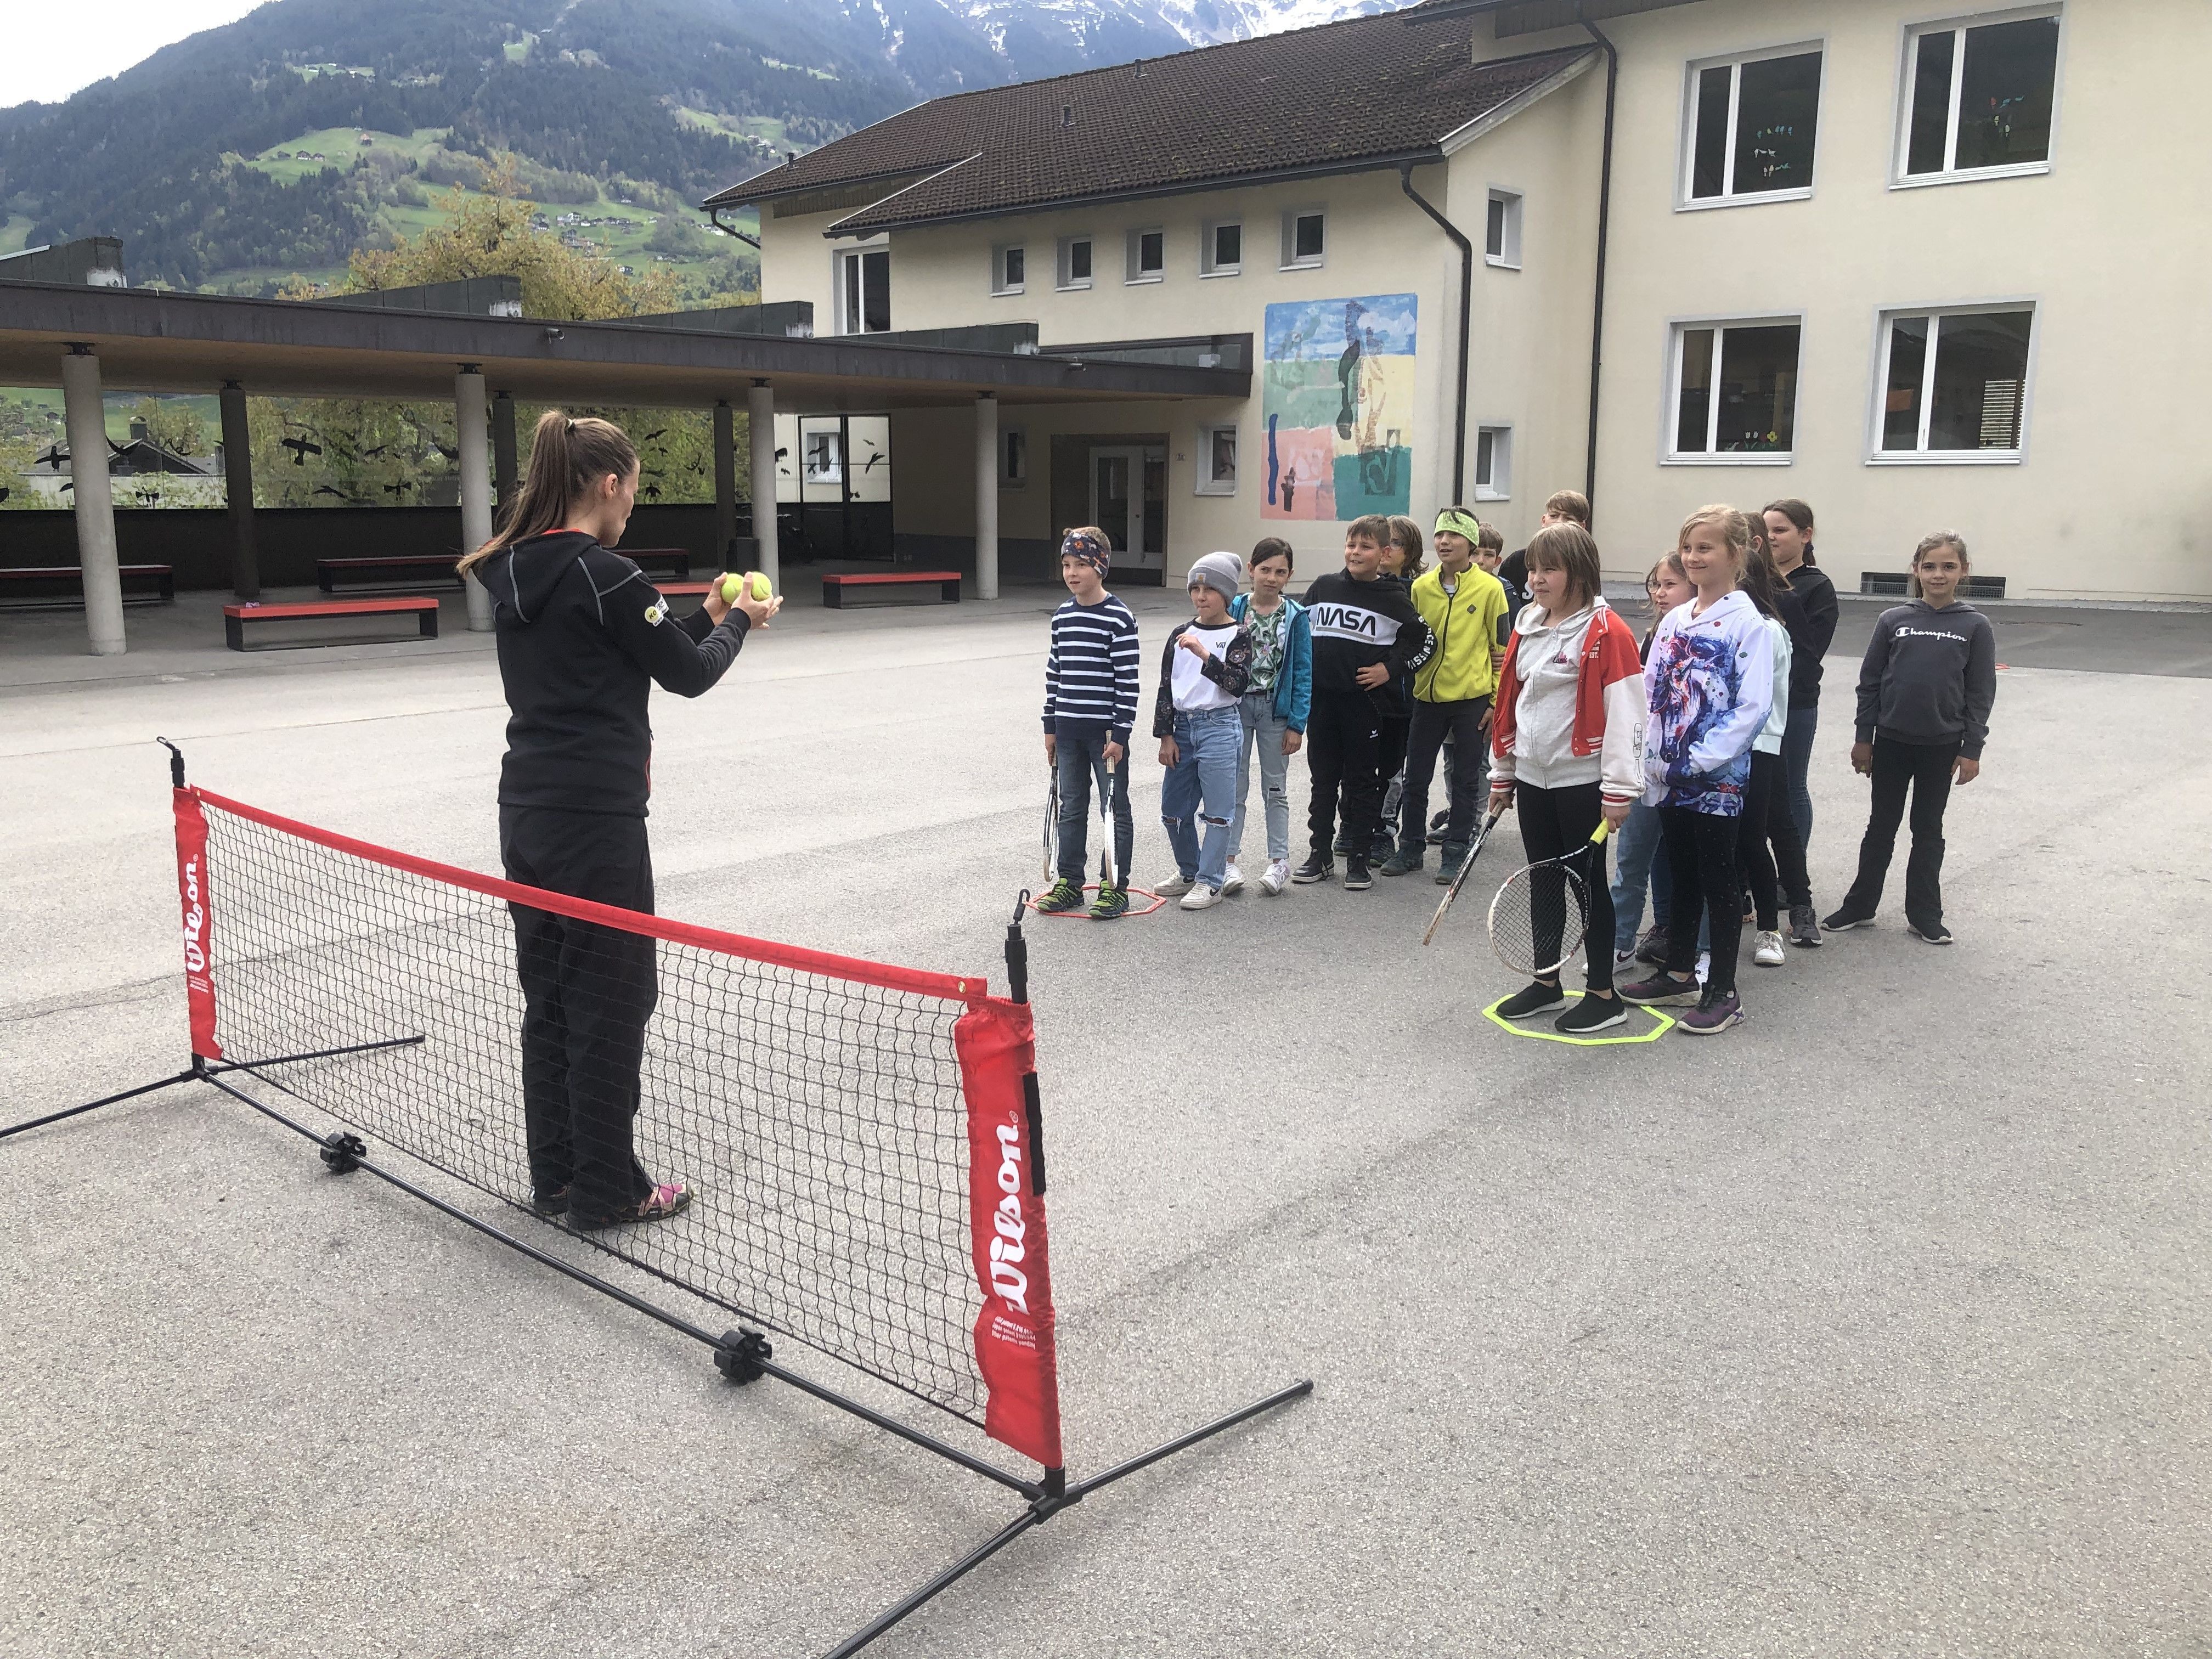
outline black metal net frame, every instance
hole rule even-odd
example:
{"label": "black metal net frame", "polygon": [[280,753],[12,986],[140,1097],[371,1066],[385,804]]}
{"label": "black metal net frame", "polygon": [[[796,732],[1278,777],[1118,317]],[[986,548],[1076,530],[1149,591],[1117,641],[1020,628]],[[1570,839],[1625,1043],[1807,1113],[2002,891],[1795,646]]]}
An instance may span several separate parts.
{"label": "black metal net frame", "polygon": [[[189,988],[213,988],[222,1043],[202,1042],[198,1008],[191,1065],[174,1075],[0,1129],[0,1139],[176,1085],[201,1082],[313,1142],[331,1173],[367,1172],[497,1243],[705,1345],[731,1383],[775,1378],[1018,1494],[1025,1506],[1004,1528],[829,1651],[831,1659],[855,1653],[1026,1532],[1105,1486],[1312,1390],[1304,1380],[1085,1480],[1071,1482],[1056,1462],[1028,1479],[779,1364],[768,1333],[787,1336],[966,1423],[984,1428],[987,1385],[970,1334],[985,1300],[974,1268],[967,1109],[953,1029],[987,983],[763,945],[749,956],[686,941],[681,925],[656,923],[641,962],[626,930],[562,929],[570,1070],[611,1091],[635,1088],[638,1177],[696,1182],[693,1201],[676,1218],[634,1227],[571,1226],[532,1176],[583,1150],[534,1146],[525,1102],[533,1085],[518,959],[528,957],[530,909],[410,868],[289,835],[264,814],[194,791],[208,810],[204,870],[185,873]],[[719,1334],[454,1203],[369,1156],[369,1136],[641,1273],[738,1316],[741,1325]],[[1024,892],[1006,934],[1011,1003],[1027,1004]],[[1045,1192],[1040,1101],[1033,1068],[1023,1073],[1036,1199]],[[344,1127],[322,1131],[238,1085],[246,1080],[311,1108]],[[193,903],[203,898],[216,919],[213,960],[196,969]],[[185,790],[183,756],[165,739],[175,789]],[[252,870],[252,881],[228,887],[226,870]]]}

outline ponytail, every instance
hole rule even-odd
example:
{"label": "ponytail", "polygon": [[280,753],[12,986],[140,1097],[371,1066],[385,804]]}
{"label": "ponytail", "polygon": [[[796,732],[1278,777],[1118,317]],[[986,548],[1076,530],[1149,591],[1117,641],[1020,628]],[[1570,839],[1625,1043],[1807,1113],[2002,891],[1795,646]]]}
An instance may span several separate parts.
{"label": "ponytail", "polygon": [[492,554],[521,540],[560,528],[572,506],[587,497],[602,477],[611,475],[626,478],[639,464],[635,447],[619,427],[597,417],[572,419],[556,408],[540,416],[532,436],[526,476],[511,510],[490,539],[462,558],[456,568],[464,575]]}

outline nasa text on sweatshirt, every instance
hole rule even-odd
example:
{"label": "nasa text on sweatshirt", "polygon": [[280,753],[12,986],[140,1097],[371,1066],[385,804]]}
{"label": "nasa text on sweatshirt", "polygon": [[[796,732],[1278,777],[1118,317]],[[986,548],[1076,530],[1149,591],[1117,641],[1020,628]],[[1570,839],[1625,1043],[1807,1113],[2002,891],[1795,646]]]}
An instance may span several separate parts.
{"label": "nasa text on sweatshirt", "polygon": [[[1313,643],[1313,684],[1317,693],[1367,692],[1379,714],[1401,716],[1409,713],[1403,687],[1410,674],[1425,664],[1433,648],[1433,635],[1414,606],[1407,584],[1382,575],[1360,581],[1339,570],[1316,579],[1304,594]],[[1387,665],[1391,673],[1383,685],[1371,690],[1359,686],[1355,677],[1360,669],[1379,662]]]}

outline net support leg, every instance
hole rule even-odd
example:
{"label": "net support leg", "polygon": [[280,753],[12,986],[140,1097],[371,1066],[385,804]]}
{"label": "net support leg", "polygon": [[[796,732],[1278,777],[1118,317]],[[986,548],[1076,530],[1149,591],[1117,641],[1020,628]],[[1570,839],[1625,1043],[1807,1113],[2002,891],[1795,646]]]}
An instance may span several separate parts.
{"label": "net support leg", "polygon": [[194,1067],[167,1078],[90,1102],[0,1128],[0,1139],[95,1110],[100,1108],[199,1079],[203,1074],[197,1060]]}
{"label": "net support leg", "polygon": [[202,1066],[200,1073],[210,1076],[217,1073],[342,1056],[406,1046],[422,1045],[427,1039],[419,1033],[411,1036],[319,1050]]}

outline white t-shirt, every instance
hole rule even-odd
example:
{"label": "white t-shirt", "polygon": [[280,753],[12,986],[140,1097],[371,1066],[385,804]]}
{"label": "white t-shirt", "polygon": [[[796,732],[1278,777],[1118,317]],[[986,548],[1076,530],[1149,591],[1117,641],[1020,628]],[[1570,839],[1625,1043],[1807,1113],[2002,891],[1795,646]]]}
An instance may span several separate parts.
{"label": "white t-shirt", "polygon": [[[1182,648],[1179,638],[1172,648],[1172,696],[1174,707],[1179,711],[1191,713],[1236,706],[1238,701],[1203,673],[1201,659]],[[1215,628],[1193,623],[1183,631],[1185,635],[1195,635],[1206,642],[1211,653],[1218,657],[1237,634],[1241,624],[1231,619]]]}

